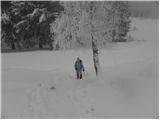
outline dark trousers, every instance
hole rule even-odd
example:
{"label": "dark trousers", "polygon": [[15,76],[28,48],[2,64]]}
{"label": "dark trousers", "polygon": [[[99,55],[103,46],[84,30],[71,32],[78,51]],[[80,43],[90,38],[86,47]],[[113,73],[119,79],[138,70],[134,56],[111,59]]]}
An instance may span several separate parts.
{"label": "dark trousers", "polygon": [[82,73],[77,72],[77,79],[82,79]]}

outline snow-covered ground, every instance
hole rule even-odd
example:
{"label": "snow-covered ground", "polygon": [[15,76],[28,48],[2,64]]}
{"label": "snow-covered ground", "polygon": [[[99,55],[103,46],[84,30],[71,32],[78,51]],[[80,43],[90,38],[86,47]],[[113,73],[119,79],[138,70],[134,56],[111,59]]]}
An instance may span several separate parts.
{"label": "snow-covered ground", "polygon": [[[130,34],[135,40],[135,41],[124,43],[117,43],[109,48],[104,48],[100,50],[100,60],[103,73],[103,79],[97,79],[94,72],[92,58],[92,51],[88,49],[84,49],[61,51],[40,51],[32,52],[10,53],[3,53],[2,56],[2,118],[157,118],[158,116],[158,20],[142,19],[137,19],[133,18],[132,26]],[[86,70],[85,76],[83,80],[75,80],[74,63],[78,56],[83,60]]]}

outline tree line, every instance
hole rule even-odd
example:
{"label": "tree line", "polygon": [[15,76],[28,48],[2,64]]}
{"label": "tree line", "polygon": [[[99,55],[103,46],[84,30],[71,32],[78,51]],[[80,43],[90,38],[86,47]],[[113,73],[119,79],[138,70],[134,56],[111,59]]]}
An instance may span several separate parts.
{"label": "tree line", "polygon": [[38,48],[42,49],[46,46],[52,50],[53,49],[70,48],[76,45],[84,45],[91,44],[91,38],[95,39],[95,44],[99,46],[105,45],[108,42],[117,42],[126,41],[126,35],[129,30],[130,14],[128,6],[128,2],[122,1],[102,1],[98,2],[98,1],[93,2],[87,1],[26,1],[1,1],[1,28],[2,26],[1,34],[1,38],[2,50],[4,45],[12,49],[16,49],[20,50],[23,49]]}

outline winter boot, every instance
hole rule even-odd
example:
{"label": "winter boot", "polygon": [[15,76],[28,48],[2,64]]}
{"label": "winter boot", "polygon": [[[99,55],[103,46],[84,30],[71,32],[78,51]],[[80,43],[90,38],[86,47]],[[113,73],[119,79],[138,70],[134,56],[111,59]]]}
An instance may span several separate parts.
{"label": "winter boot", "polygon": [[82,72],[80,75],[80,79],[82,79]]}
{"label": "winter boot", "polygon": [[81,78],[80,77],[78,73],[77,74],[77,79]]}

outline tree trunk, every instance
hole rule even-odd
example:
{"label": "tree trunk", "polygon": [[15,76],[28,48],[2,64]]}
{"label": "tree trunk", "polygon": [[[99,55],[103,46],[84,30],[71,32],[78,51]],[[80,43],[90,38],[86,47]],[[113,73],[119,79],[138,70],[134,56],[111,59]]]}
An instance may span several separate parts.
{"label": "tree trunk", "polygon": [[101,70],[99,60],[99,53],[96,41],[94,39],[92,34],[91,32],[92,44],[93,58],[94,66],[96,74],[96,76],[101,76],[102,74],[101,75]]}
{"label": "tree trunk", "polygon": [[42,49],[43,49],[43,46],[40,42],[39,44],[39,48]]}
{"label": "tree trunk", "polygon": [[50,49],[51,50],[53,50],[53,46],[52,42],[49,43]]}
{"label": "tree trunk", "polygon": [[21,50],[21,47],[20,42],[17,42],[17,46],[18,50]]}
{"label": "tree trunk", "polygon": [[16,48],[14,43],[12,43],[11,46],[14,51]]}
{"label": "tree trunk", "polygon": [[99,55],[98,51],[99,53],[97,45],[97,40],[95,40],[92,33],[94,28],[94,26],[92,22],[93,18],[94,10],[93,6],[94,8],[94,4],[92,0],[91,2],[90,9],[91,10],[90,15],[91,13],[91,22],[90,20],[91,28],[91,36],[92,44],[93,58],[94,66],[96,74],[97,77],[101,77],[102,76],[102,72],[100,66],[99,59]]}

